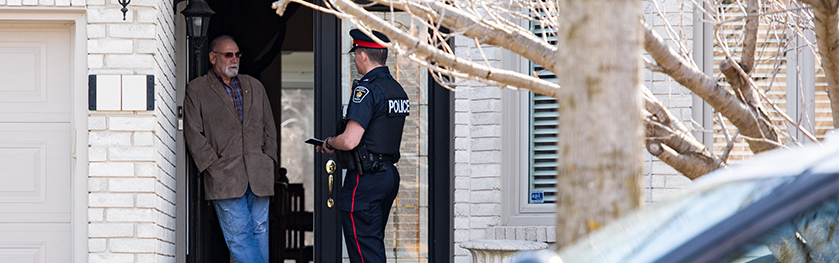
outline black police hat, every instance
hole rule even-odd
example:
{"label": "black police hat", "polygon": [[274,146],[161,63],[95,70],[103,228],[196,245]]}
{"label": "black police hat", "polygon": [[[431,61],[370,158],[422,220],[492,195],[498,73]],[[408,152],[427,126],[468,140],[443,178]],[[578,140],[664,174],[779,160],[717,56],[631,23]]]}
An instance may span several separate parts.
{"label": "black police hat", "polygon": [[[370,48],[387,48],[387,47],[380,45],[367,35],[358,29],[352,29],[349,34],[353,38],[352,47],[349,52],[353,52],[355,48],[359,47]],[[372,34],[382,41],[386,43],[390,42],[389,38],[382,33],[374,30]]]}

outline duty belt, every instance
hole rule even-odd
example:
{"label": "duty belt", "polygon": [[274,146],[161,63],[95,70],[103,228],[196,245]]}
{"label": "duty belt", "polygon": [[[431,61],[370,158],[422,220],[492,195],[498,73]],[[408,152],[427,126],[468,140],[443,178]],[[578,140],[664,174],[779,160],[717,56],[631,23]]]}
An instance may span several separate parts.
{"label": "duty belt", "polygon": [[393,163],[397,159],[394,155],[384,154],[377,154],[371,153],[369,154],[371,162],[372,161],[383,161]]}

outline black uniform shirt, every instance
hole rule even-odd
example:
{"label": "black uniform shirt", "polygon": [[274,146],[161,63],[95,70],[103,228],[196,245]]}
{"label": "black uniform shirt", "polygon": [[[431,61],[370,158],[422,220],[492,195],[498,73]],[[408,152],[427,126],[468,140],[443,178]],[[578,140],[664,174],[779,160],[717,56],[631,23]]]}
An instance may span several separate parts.
{"label": "black uniform shirt", "polygon": [[408,98],[403,88],[393,78],[385,65],[373,69],[364,75],[352,93],[347,111],[347,119],[355,121],[365,129],[360,145],[366,145],[371,153],[393,155],[398,158],[405,118],[410,110]]}

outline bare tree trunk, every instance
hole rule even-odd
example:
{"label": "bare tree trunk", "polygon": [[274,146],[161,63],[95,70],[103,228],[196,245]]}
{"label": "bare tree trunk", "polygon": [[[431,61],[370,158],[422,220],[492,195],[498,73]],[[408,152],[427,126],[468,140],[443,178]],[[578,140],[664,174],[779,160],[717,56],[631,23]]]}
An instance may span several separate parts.
{"label": "bare tree trunk", "polygon": [[834,128],[839,128],[839,1],[835,0],[800,0],[803,2],[812,5],[815,19],[815,33],[821,58],[821,64],[826,76],[828,87],[828,94],[831,104]]}
{"label": "bare tree trunk", "polygon": [[641,54],[641,46],[643,38],[639,21],[642,16],[640,1],[596,0],[582,1],[564,0],[559,2],[560,9],[558,37],[557,68],[557,78],[561,86],[558,97],[559,109],[557,200],[557,245],[562,247],[586,235],[591,231],[640,206],[641,202],[642,158],[642,133],[640,116]]}

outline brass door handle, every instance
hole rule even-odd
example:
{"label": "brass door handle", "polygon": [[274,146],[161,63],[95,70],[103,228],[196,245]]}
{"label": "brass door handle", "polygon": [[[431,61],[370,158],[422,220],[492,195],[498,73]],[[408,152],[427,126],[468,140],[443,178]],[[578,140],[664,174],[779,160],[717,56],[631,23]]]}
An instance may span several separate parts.
{"label": "brass door handle", "polygon": [[325,166],[326,171],[329,175],[328,182],[328,192],[329,194],[327,202],[327,206],[331,209],[334,205],[334,201],[332,197],[333,189],[333,175],[336,170],[337,170],[337,166],[334,160],[333,159],[329,159],[326,163],[326,168]]}

